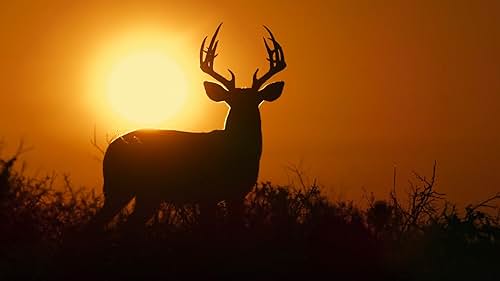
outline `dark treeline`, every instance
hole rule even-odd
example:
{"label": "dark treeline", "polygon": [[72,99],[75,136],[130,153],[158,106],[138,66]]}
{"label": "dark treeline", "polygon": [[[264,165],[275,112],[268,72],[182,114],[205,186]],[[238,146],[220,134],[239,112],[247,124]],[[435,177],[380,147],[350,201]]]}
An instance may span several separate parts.
{"label": "dark treeline", "polygon": [[435,189],[435,170],[429,178],[415,174],[415,181],[399,195],[394,188],[386,200],[377,200],[368,194],[366,208],[361,208],[352,202],[328,200],[316,184],[306,185],[301,180],[297,186],[275,186],[269,183],[259,183],[247,197],[244,216],[237,222],[228,218],[223,201],[219,206],[217,220],[208,224],[200,223],[198,209],[196,205],[182,206],[163,205],[160,211],[149,221],[144,230],[136,233],[122,233],[120,226],[127,220],[127,211],[122,212],[107,230],[99,233],[85,231],[85,226],[102,204],[102,198],[85,189],[75,189],[66,177],[63,186],[56,184],[55,176],[36,178],[23,175],[22,169],[13,169],[16,158],[0,160],[0,280],[191,280],[195,279],[274,280],[500,280],[500,220],[496,200],[500,198],[500,193],[476,205],[470,205],[460,211]]}

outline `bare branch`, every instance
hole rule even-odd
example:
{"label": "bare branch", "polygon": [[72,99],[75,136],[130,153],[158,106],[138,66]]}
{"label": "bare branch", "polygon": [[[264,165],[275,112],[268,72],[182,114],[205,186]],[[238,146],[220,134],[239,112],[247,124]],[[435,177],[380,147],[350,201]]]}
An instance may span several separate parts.
{"label": "bare branch", "polygon": [[479,208],[485,207],[488,208],[495,208],[499,206],[488,205],[488,203],[489,203],[495,200],[500,199],[500,192],[496,194],[479,203],[474,206],[471,206],[469,205],[471,211],[473,211]]}
{"label": "bare branch", "polygon": [[101,147],[99,145],[97,141],[96,125],[94,125],[93,134],[93,138],[90,139],[90,142],[95,149],[97,149],[103,156],[105,153],[105,149],[104,149]]}

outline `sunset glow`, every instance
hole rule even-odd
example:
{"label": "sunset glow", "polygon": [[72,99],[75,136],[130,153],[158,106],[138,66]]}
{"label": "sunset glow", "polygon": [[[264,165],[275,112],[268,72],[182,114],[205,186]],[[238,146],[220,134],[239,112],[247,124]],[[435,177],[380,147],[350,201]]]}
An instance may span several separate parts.
{"label": "sunset glow", "polygon": [[108,100],[111,107],[117,114],[133,122],[146,126],[157,124],[171,117],[180,110],[185,100],[186,94],[186,80],[184,75],[181,70],[171,58],[164,54],[160,53],[150,53],[149,52],[133,54],[124,58],[115,65],[109,76],[108,89]]}

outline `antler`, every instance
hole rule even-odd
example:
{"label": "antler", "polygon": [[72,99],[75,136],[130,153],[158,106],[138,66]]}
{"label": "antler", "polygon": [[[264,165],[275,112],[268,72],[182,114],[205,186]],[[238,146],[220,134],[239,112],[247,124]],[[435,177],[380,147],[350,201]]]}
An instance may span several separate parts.
{"label": "antler", "polygon": [[273,49],[270,48],[267,42],[265,37],[263,38],[266,49],[268,54],[269,68],[268,72],[264,74],[261,78],[257,78],[257,74],[259,70],[258,67],[253,76],[253,81],[252,88],[259,90],[262,85],[275,74],[279,72],[285,68],[286,64],[284,58],[284,54],[282,49],[279,43],[275,39],[272,33],[268,27],[264,26],[264,27],[268,32],[271,37],[267,39],[272,41],[273,45]]}
{"label": "antler", "polygon": [[[215,58],[218,54],[215,53],[219,40],[215,41],[216,37],[222,24],[221,22],[217,28],[213,36],[207,49],[204,49],[207,36],[203,40],[200,50],[200,67],[202,71],[208,74],[221,83],[229,90],[234,89],[235,87],[235,76],[233,72],[229,69],[228,70],[231,75],[231,80],[229,80],[214,71],[214,62]],[[206,54],[204,59],[203,53]]]}

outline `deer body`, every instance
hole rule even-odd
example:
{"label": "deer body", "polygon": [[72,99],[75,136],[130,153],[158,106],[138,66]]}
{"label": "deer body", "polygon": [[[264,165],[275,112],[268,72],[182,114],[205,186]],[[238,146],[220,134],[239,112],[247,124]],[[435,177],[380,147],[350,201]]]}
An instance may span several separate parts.
{"label": "deer body", "polygon": [[228,203],[240,203],[255,184],[257,180],[262,149],[262,137],[259,105],[264,101],[273,101],[281,95],[284,82],[272,83],[261,89],[263,83],[286,66],[281,48],[269,31],[275,50],[271,50],[265,42],[269,56],[270,70],[258,79],[256,70],[252,88],[235,88],[234,75],[230,70],[232,79],[228,80],[214,71],[213,66],[218,41],[214,42],[221,25],[219,25],[206,52],[204,48],[206,37],[200,51],[200,66],[202,70],[213,77],[226,87],[210,82],[204,82],[204,87],[209,98],[217,102],[225,101],[230,107],[226,120],[224,129],[205,133],[197,133],[166,130],[140,130],[131,132],[116,139],[107,148],[103,162],[103,167],[105,204],[94,220],[96,224],[106,223],[134,197],[136,202],[135,209],[129,220],[128,225],[144,224],[147,219],[163,201],[180,204],[189,203],[196,203],[202,206],[214,206],[219,202],[224,200]]}
{"label": "deer body", "polygon": [[239,196],[248,193],[257,180],[261,150],[260,123],[253,136],[239,134],[230,130],[219,130],[206,133],[196,133],[161,130],[140,130],[129,133],[112,142],[106,152],[103,166],[104,180],[104,196],[119,193],[125,193],[130,196],[151,197],[148,201],[155,199],[166,200],[175,203],[196,203],[203,202],[212,203]]}

